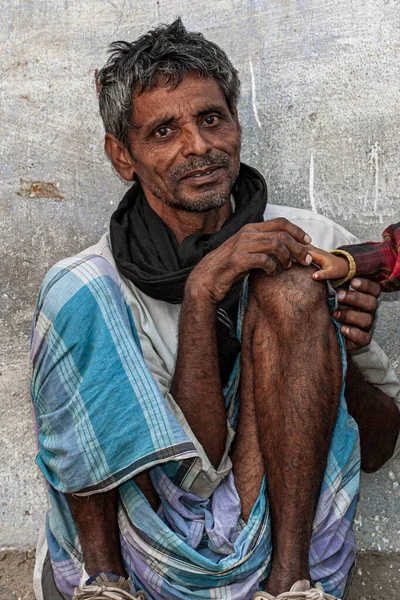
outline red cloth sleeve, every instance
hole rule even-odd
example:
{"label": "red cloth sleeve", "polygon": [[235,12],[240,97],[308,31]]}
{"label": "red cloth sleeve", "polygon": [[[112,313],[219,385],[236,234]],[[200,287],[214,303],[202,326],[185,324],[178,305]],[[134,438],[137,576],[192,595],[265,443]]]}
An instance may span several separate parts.
{"label": "red cloth sleeve", "polygon": [[344,246],[340,248],[352,255],[355,261],[357,270],[357,275],[363,275],[378,282],[382,287],[382,291],[388,292],[400,290],[400,222],[395,224],[390,225],[382,234],[383,242],[370,242],[354,245]]}

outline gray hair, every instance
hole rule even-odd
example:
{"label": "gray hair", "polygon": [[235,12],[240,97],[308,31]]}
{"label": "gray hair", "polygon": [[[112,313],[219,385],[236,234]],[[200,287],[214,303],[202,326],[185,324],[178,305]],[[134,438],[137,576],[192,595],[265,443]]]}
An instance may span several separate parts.
{"label": "gray hair", "polygon": [[133,127],[132,119],[133,93],[140,94],[159,85],[177,87],[188,72],[197,73],[200,78],[214,78],[218,83],[226,99],[230,112],[237,106],[240,89],[240,83],[237,72],[223,50],[214,43],[206,40],[201,33],[188,32],[179,18],[169,25],[162,25],[150,31],[133,42],[117,41],[110,45],[110,56],[104,67],[99,71],[97,81],[99,92],[100,112],[106,132],[111,133],[129,150],[129,129]]}

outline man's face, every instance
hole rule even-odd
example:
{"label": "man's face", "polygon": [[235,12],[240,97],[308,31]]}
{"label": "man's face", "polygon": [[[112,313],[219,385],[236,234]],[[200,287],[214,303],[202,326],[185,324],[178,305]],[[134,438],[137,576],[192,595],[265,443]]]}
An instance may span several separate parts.
{"label": "man's face", "polygon": [[195,74],[188,74],[176,88],[158,87],[134,97],[133,122],[135,126],[130,133],[130,146],[134,171],[142,186],[149,202],[161,202],[173,207],[195,212],[202,212],[223,206],[229,198],[231,189],[238,175],[240,147],[240,129],[236,114],[230,112],[223,93],[214,79],[201,79]]}

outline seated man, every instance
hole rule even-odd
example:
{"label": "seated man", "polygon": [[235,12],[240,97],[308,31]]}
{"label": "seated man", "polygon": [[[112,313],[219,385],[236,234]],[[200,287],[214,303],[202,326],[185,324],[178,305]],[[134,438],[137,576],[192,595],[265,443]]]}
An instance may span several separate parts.
{"label": "seated man", "polygon": [[[352,525],[358,494],[360,463],[367,470],[377,469],[393,455],[400,426],[398,403],[400,386],[382,351],[373,342],[361,354],[348,358],[338,322],[331,317],[328,306],[334,302],[324,283],[312,281],[308,243],[327,248],[352,243],[355,238],[327,219],[294,208],[268,206],[265,179],[254,169],[240,163],[240,128],[236,109],[239,87],[237,73],[222,50],[199,34],[188,33],[180,21],[156,29],[133,43],[115,42],[109,61],[99,74],[101,112],[106,130],[105,148],[116,170],[126,181],[135,181],[111,219],[110,231],[97,245],[74,257],[62,261],[50,270],[39,292],[32,341],[32,396],[37,416],[39,449],[37,461],[47,480],[51,507],[46,524],[46,537],[38,550],[35,585],[37,599],[160,599],[343,598],[354,562],[356,546]],[[358,291],[342,291],[342,301],[361,310],[348,310],[343,330],[353,348],[368,344],[379,285],[358,279]]]}

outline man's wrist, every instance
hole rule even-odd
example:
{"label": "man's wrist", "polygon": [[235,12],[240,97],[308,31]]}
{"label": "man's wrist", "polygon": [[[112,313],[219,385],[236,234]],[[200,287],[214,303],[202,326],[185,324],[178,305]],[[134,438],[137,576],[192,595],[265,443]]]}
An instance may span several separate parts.
{"label": "man's wrist", "polygon": [[196,279],[189,277],[186,283],[184,295],[184,302],[190,302],[190,306],[197,306],[203,309],[203,310],[207,310],[207,308],[215,310],[218,300],[213,294],[208,287],[208,286],[201,282]]}

